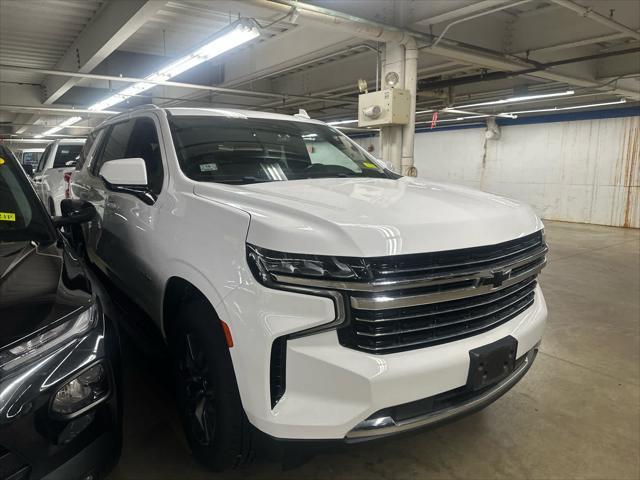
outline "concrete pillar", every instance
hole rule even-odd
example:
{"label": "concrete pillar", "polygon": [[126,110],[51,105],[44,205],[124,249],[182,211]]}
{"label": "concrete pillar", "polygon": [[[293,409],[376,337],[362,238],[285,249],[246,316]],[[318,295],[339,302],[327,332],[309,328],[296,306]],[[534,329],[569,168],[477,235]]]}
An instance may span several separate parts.
{"label": "concrete pillar", "polygon": [[[399,80],[396,86],[400,88],[404,87],[405,55],[405,50],[402,44],[395,42],[388,42],[383,46],[382,53],[382,89],[389,88],[385,82],[386,75],[391,72],[395,72],[399,75]],[[388,126],[381,128],[380,136],[381,142],[382,159],[386,162],[391,163],[397,173],[401,172],[402,165],[401,161],[402,157],[402,126]]]}
{"label": "concrete pillar", "polygon": [[414,161],[415,120],[417,89],[417,69],[418,53],[416,41],[412,36],[404,43],[405,51],[405,55],[404,88],[410,92],[411,98],[409,124],[402,126],[402,143],[401,174],[415,176]]}

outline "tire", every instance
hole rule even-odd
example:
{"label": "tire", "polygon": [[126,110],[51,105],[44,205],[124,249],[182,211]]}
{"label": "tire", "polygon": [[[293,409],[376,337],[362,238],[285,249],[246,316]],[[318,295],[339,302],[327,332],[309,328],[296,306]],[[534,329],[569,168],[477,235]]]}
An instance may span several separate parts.
{"label": "tire", "polygon": [[172,323],[169,340],[178,406],[186,437],[195,459],[213,471],[223,471],[246,463],[251,456],[251,428],[242,407],[229,350],[218,318],[210,305],[205,300],[187,300],[180,308]]}

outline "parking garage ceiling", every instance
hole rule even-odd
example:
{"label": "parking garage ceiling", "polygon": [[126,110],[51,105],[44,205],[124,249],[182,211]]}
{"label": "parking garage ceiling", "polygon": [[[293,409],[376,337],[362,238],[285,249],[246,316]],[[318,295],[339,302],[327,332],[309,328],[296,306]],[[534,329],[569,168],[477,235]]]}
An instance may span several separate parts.
{"label": "parking garage ceiling", "polygon": [[[419,47],[418,72],[418,121],[429,121],[432,111],[462,105],[490,102],[514,96],[537,95],[574,90],[573,95],[532,99],[517,106],[520,112],[566,107],[609,108],[635,104],[640,98],[640,1],[499,0],[397,1],[317,0],[292,9],[293,2],[262,0],[232,1],[183,0],[169,1],[145,0],[30,1],[2,0],[0,22],[0,136],[8,140],[32,139],[77,113],[83,120],[57,133],[61,135],[83,135],[106,116],[98,112],[86,112],[87,107],[132,83],[120,82],[118,77],[142,78],[190,50],[238,18],[253,18],[260,26],[260,38],[171,79],[183,85],[159,85],[112,108],[118,111],[150,101],[162,106],[237,107],[292,113],[303,107],[313,117],[337,122],[357,117],[358,78],[366,80],[371,89],[380,84],[380,44],[370,30],[337,27],[327,20],[335,13],[357,24],[408,32],[417,39]],[[509,110],[505,105],[493,104],[476,108],[477,112],[494,114]],[[442,118],[459,118],[459,114],[442,112]]]}

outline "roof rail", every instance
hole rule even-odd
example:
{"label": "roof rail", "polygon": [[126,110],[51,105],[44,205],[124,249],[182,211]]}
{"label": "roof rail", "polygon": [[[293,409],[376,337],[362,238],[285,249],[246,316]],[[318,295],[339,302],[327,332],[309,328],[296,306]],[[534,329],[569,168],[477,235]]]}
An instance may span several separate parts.
{"label": "roof rail", "polygon": [[118,114],[126,113],[141,110],[153,109],[162,110],[162,108],[157,105],[150,103],[146,104],[144,104],[133,107],[123,111]]}

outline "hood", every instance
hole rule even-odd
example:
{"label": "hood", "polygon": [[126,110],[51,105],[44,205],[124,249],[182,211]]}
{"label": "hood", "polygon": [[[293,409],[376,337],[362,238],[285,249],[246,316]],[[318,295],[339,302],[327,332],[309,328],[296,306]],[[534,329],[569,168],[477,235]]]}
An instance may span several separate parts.
{"label": "hood", "polygon": [[78,263],[66,254],[54,244],[42,247],[30,241],[0,242],[0,348],[21,340],[50,325],[72,312],[84,307],[90,302],[91,297],[87,289],[86,280],[78,269]]}
{"label": "hood", "polygon": [[499,243],[532,233],[542,228],[541,222],[527,205],[498,196],[463,187],[404,177],[399,179],[335,178],[274,182],[235,186],[199,183],[194,190],[194,194],[241,209],[252,215],[247,242],[270,249],[295,253],[367,257],[440,251]]}

